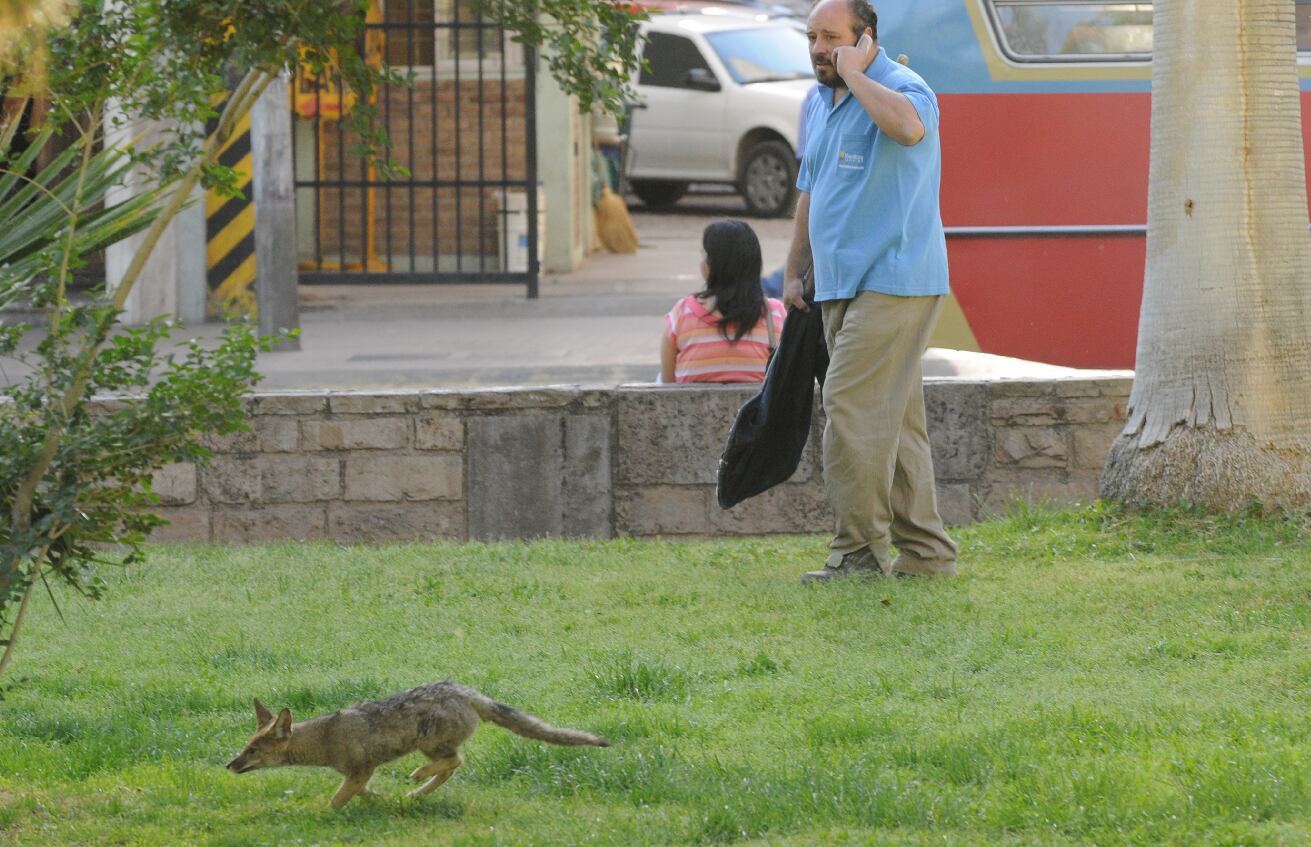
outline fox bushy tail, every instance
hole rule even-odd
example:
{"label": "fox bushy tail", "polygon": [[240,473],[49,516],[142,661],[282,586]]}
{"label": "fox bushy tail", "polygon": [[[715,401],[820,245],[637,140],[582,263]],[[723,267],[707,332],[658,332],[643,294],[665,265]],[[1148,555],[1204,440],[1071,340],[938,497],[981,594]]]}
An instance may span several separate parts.
{"label": "fox bushy tail", "polygon": [[468,689],[470,705],[481,719],[494,723],[524,737],[564,746],[590,746],[609,747],[609,742],[605,739],[581,730],[556,727],[531,714],[493,700],[472,689]]}

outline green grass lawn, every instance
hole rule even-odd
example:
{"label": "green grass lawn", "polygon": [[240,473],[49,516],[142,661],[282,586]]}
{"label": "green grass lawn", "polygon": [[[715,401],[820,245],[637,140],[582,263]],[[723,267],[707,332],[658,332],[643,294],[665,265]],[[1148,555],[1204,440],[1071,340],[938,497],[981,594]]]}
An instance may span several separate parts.
{"label": "green grass lawn", "polygon": [[[145,564],[112,574],[107,599],[93,604],[58,595],[65,623],[42,596],[0,699],[0,845],[569,844],[1311,844],[1311,544],[1304,524],[1244,518],[1212,520],[1181,514],[1129,517],[1096,507],[1065,513],[1033,511],[959,530],[962,575],[953,580],[866,581],[802,587],[797,575],[822,561],[824,540],[816,537],[664,543],[630,541],[349,548],[323,544],[244,548],[156,547]],[[325,769],[293,768],[233,775],[222,768],[253,730],[252,696],[302,718],[448,676],[558,724],[598,731],[614,743],[609,749],[548,747],[485,724],[463,749],[467,764],[433,796],[409,801],[404,776],[422,760],[419,753],[382,767],[372,781],[383,797],[358,798],[338,812],[327,803],[340,778]]]}

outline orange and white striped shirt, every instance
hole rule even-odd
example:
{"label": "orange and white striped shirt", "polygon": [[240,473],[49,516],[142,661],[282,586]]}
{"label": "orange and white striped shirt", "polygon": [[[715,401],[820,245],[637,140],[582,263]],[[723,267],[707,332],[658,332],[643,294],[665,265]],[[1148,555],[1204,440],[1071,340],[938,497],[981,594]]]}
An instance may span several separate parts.
{"label": "orange and white striped shirt", "polygon": [[[670,340],[676,351],[675,382],[759,382],[763,380],[769,353],[769,334],[763,316],[750,332],[737,341],[725,338],[718,327],[719,313],[708,311],[695,295],[689,295],[676,303],[666,316]],[[765,298],[777,333],[781,333],[786,314],[785,307],[779,299]]]}

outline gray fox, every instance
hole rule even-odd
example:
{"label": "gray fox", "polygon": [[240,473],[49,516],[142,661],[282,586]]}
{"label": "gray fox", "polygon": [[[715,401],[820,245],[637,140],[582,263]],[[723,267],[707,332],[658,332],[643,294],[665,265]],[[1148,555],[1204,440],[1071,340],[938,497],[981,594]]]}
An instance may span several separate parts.
{"label": "gray fox", "polygon": [[444,783],[464,760],[457,748],[475,732],[480,720],[488,720],[523,736],[560,745],[609,747],[607,740],[580,730],[553,727],[535,716],[494,701],[474,689],[447,680],[423,685],[388,698],[366,702],[292,725],[291,711],[285,708],[276,716],[256,698],[254,702],[258,728],[247,744],[226,767],[237,774],[261,768],[295,765],[331,767],[345,778],[331,799],[332,807],[340,807],[358,793],[373,794],[366,785],[377,766],[419,749],[431,760],[411,773],[410,779],[423,782],[410,796],[425,795]]}

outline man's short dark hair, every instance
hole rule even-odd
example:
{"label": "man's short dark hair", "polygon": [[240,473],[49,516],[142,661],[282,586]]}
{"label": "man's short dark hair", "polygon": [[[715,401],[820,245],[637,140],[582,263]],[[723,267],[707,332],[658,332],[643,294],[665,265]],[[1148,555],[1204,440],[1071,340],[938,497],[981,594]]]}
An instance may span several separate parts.
{"label": "man's short dark hair", "polygon": [[877,21],[877,15],[869,0],[848,0],[851,10],[856,19],[856,23],[853,28],[854,33],[858,39],[867,27],[871,30],[871,36],[874,40],[878,40]]}

